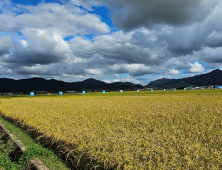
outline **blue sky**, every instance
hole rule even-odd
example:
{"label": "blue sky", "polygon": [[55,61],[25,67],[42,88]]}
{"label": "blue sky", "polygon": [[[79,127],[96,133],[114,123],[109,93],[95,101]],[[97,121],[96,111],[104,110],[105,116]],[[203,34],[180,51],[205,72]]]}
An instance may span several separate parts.
{"label": "blue sky", "polygon": [[89,78],[93,78],[108,82],[123,81],[128,81],[145,85],[154,80],[161,78],[181,78],[191,76],[208,72],[214,69],[222,69],[222,64],[221,54],[222,50],[222,13],[220,9],[222,8],[222,2],[218,0],[204,0],[196,2],[190,0],[186,1],[175,2],[171,0],[160,1],[146,0],[137,1],[131,0],[122,1],[112,0],[69,0],[51,1],[47,0],[43,1],[19,0],[0,0],[0,77],[7,77],[17,79],[37,76],[49,79],[53,78],[71,82],[76,81],[80,81]]}

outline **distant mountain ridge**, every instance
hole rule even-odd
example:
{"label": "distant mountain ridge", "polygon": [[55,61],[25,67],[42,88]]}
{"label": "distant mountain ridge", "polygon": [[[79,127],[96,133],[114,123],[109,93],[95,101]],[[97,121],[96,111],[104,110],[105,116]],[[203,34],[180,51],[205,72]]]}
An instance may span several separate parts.
{"label": "distant mountain ridge", "polygon": [[182,88],[190,86],[199,86],[218,85],[222,85],[222,71],[219,69],[217,69],[205,74],[197,75],[193,77],[184,78],[180,79],[166,79],[164,78],[153,81],[146,85],[147,88],[154,88],[152,87],[161,88]]}
{"label": "distant mountain ridge", "polygon": [[85,80],[80,82],[65,82],[53,79],[47,80],[43,78],[35,77],[34,78],[17,80],[6,78],[0,78],[0,93],[7,92],[21,92],[28,93],[31,91],[46,91],[50,92],[67,91],[80,91],[84,90],[89,91],[99,91],[106,90],[110,91],[123,90],[132,90],[148,88],[157,88],[161,89],[166,88],[182,88],[190,86],[200,86],[205,85],[203,86],[214,85],[222,85],[222,71],[218,69],[210,72],[209,73],[186,78],[178,79],[166,79],[164,78],[150,82],[147,86],[143,86],[139,84],[134,84],[130,82],[120,82],[108,83],[98,80],[91,78]]}
{"label": "distant mountain ridge", "polygon": [[65,82],[53,79],[47,80],[43,78],[35,77],[34,78],[17,80],[5,78],[0,78],[0,93],[5,92],[23,92],[28,93],[31,91],[46,91],[50,92],[67,91],[80,91],[84,90],[91,91],[112,90],[110,91],[123,90],[134,90],[144,88],[144,86],[138,84],[134,84],[129,82],[125,82],[105,83],[105,82],[90,78],[85,80],[81,82],[74,82],[68,83],[70,82]]}

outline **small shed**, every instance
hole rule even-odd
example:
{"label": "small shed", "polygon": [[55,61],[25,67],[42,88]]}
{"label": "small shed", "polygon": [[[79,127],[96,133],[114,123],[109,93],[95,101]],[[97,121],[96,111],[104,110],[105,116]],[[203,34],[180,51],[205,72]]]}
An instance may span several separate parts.
{"label": "small shed", "polygon": [[200,86],[200,89],[206,89],[208,87],[204,86]]}

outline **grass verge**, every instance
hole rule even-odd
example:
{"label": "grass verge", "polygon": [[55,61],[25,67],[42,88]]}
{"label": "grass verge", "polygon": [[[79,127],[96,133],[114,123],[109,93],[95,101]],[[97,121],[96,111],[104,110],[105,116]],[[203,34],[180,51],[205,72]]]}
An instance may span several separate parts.
{"label": "grass verge", "polygon": [[7,143],[5,143],[1,141],[0,144],[0,169],[3,168],[7,170],[8,169],[22,169],[24,168],[24,164],[34,158],[39,158],[45,165],[47,167],[51,170],[55,170],[59,169],[63,170],[67,170],[69,169],[64,162],[57,157],[53,152],[43,147],[38,143],[37,143],[24,131],[12,124],[5,120],[0,116],[0,120],[17,138],[21,140],[21,142],[25,145],[26,149],[27,149],[19,160],[18,162],[11,162],[9,158],[9,153],[13,150],[14,146],[10,143],[10,139]]}

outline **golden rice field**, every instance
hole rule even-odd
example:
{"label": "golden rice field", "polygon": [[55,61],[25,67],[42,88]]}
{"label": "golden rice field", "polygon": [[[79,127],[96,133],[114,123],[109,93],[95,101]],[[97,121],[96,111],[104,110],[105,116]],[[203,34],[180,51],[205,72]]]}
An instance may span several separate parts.
{"label": "golden rice field", "polygon": [[[136,170],[154,169],[222,169],[222,90],[213,90],[211,91],[170,92],[164,93],[159,91],[155,93],[147,92],[135,93],[137,92],[124,92],[124,94],[115,93],[105,94],[96,93],[76,96],[32,97],[21,97],[6,99],[1,99],[0,109],[3,116],[9,117],[18,120],[24,124],[34,128],[55,142],[63,140],[65,143],[65,147],[73,156],[77,161],[75,166],[80,169],[85,165],[85,169],[95,168],[102,169],[138,169]],[[84,162],[87,158],[93,161]]]}

